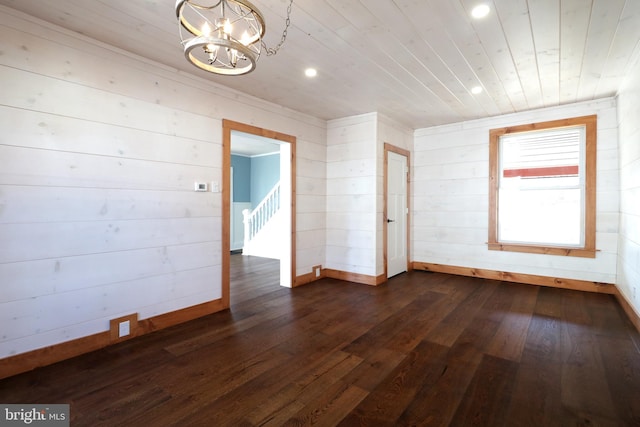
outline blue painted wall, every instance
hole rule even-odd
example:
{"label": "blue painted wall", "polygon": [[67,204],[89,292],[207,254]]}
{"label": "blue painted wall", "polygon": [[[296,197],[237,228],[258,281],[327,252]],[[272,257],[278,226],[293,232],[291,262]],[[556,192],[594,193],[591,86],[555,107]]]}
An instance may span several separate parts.
{"label": "blue painted wall", "polygon": [[251,183],[250,188],[252,208],[255,208],[263,199],[280,179],[280,158],[279,154],[251,157]]}
{"label": "blue painted wall", "polygon": [[231,165],[233,168],[233,202],[250,202],[253,209],[256,207],[280,179],[280,161],[279,154],[254,157],[248,157],[237,155],[231,155]]}
{"label": "blue painted wall", "polygon": [[233,168],[233,202],[251,202],[251,158],[237,155],[231,155],[231,165]]}

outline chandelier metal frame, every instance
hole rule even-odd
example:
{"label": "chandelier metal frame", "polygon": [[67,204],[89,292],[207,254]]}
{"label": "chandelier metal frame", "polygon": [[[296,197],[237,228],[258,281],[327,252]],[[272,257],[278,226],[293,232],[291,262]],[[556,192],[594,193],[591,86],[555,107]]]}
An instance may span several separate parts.
{"label": "chandelier metal frame", "polygon": [[248,73],[254,70],[258,59],[261,53],[262,41],[266,28],[263,16],[253,4],[246,0],[177,0],[175,8],[176,16],[179,22],[180,37],[183,45],[185,58],[195,66],[209,72],[225,75],[240,75]]}
{"label": "chandelier metal frame", "polygon": [[208,72],[224,75],[242,75],[253,71],[264,47],[267,57],[276,54],[286,39],[290,21],[290,17],[293,0],[291,0],[287,9],[286,25],[280,41],[275,49],[269,48],[263,42],[266,27],[264,18],[260,11],[249,0],[176,0],[175,10],[179,25],[179,32],[186,59],[195,66]]}

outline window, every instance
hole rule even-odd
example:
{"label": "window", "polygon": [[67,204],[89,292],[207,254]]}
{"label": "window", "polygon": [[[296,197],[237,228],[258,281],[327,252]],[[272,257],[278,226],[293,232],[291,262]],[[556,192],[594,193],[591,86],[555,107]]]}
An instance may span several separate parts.
{"label": "window", "polygon": [[568,119],[490,130],[490,175],[489,250],[526,252],[583,257],[595,257],[596,142],[596,124],[597,116],[593,115]]}

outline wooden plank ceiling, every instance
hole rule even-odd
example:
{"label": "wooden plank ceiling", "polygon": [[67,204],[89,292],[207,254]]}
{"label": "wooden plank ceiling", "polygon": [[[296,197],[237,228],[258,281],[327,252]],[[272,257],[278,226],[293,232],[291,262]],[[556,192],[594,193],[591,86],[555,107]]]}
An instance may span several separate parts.
{"label": "wooden plank ceiling", "polygon": [[[185,61],[179,41],[173,0],[0,0],[2,4],[133,53],[243,92],[322,119],[331,119],[377,111],[412,128],[419,128],[616,95],[630,67],[640,54],[640,0],[495,0],[486,2],[491,8],[491,14],[480,20],[471,19],[470,10],[481,0],[294,0],[291,28],[286,43],[277,55],[259,58],[257,69],[249,75],[237,77],[216,76],[200,71]],[[267,23],[266,44],[271,47],[279,42],[289,0],[251,0],[265,15]],[[304,69],[311,66],[318,69],[318,76],[312,80],[304,76]],[[470,93],[473,86],[482,86],[483,92],[477,95]]]}

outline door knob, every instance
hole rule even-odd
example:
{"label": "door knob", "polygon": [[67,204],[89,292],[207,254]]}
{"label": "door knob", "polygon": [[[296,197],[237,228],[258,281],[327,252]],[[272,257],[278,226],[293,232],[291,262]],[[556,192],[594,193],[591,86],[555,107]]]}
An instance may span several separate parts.
{"label": "door knob", "polygon": [[387,218],[386,222],[388,223],[395,222],[395,220],[392,220]]}

